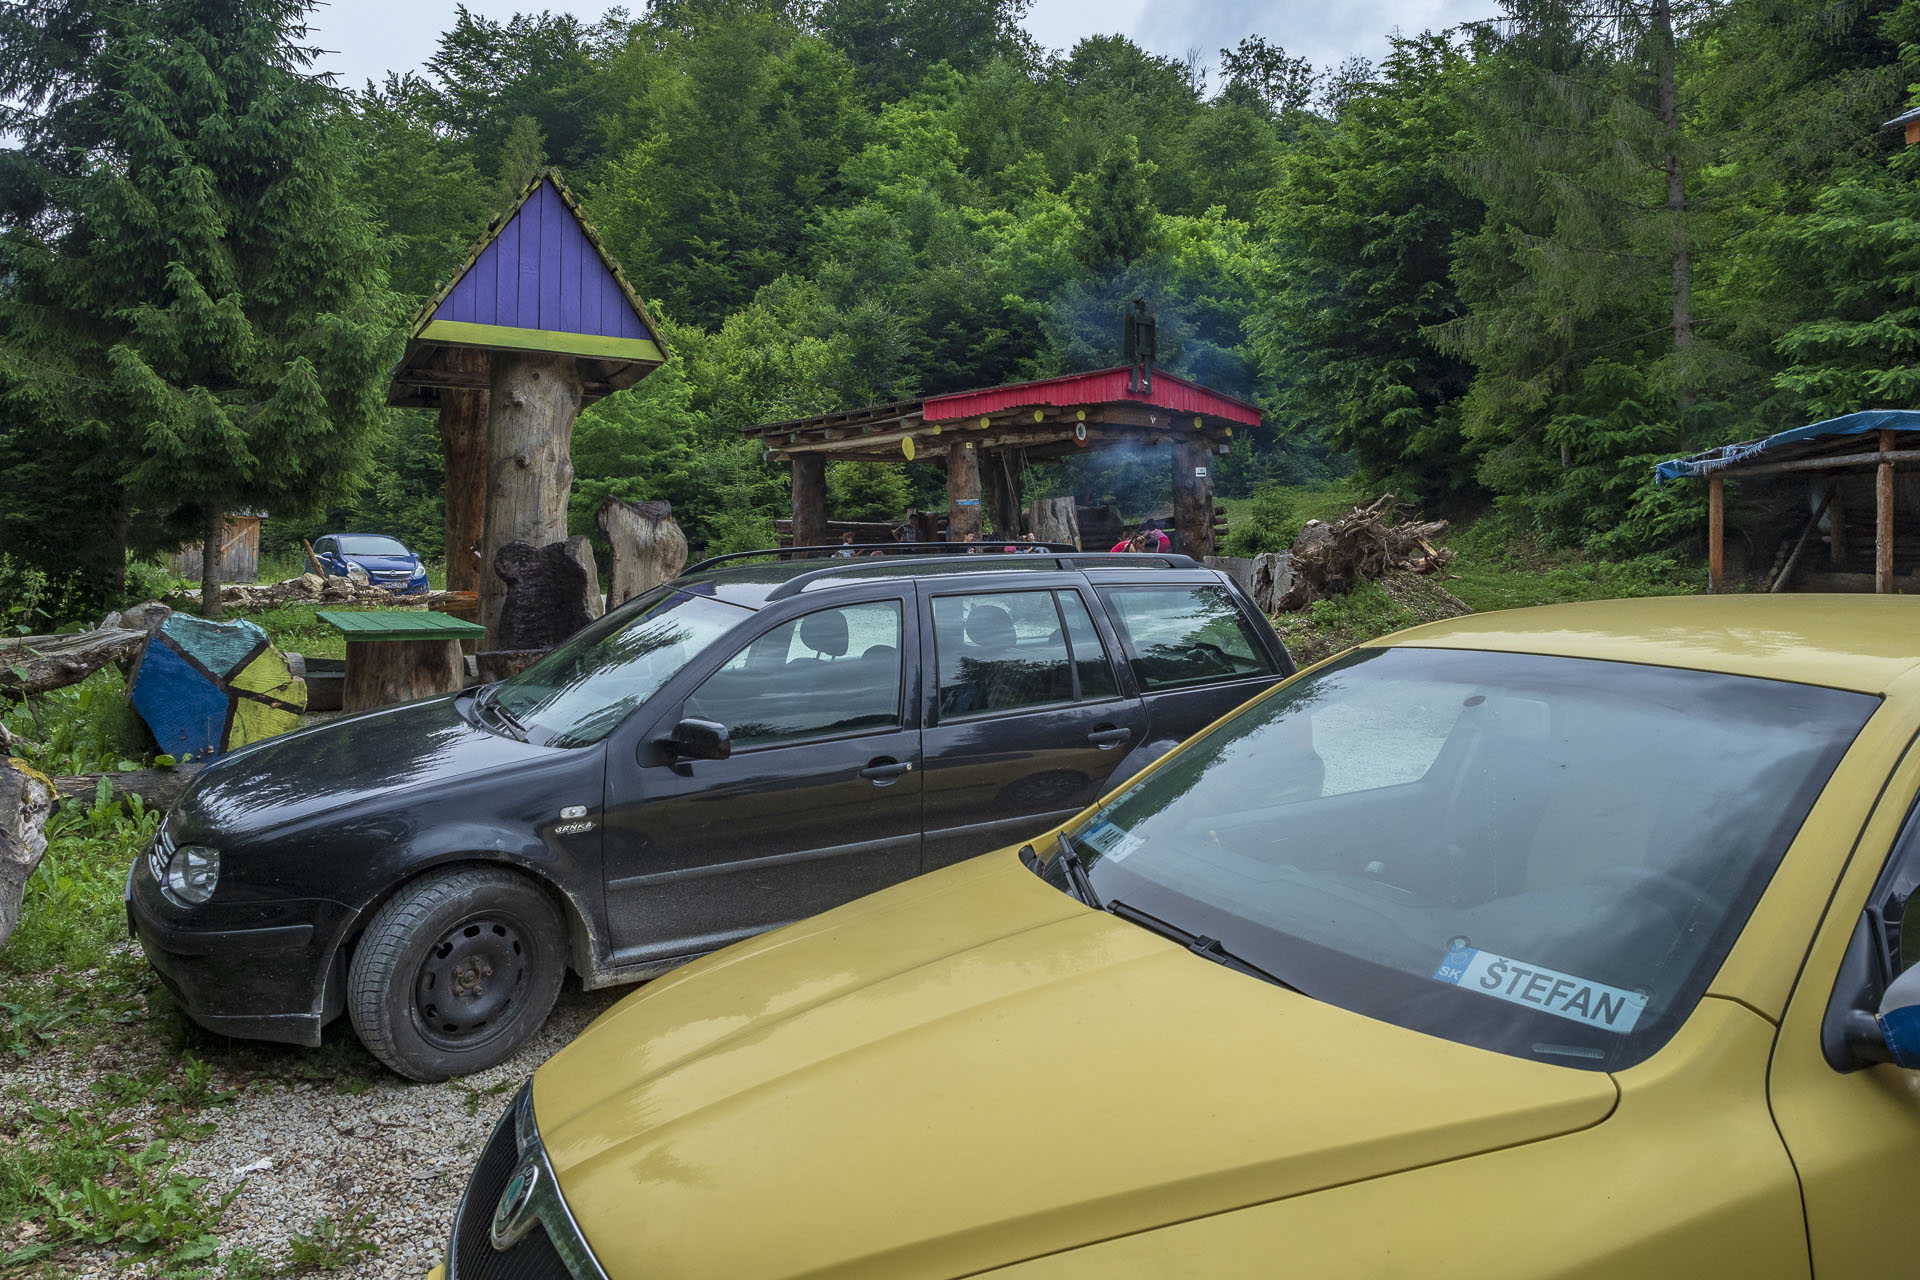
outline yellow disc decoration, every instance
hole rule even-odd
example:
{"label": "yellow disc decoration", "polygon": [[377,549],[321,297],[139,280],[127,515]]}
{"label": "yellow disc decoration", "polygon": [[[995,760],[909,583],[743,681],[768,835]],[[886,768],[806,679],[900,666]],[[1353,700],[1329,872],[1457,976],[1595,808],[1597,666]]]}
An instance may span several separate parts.
{"label": "yellow disc decoration", "polygon": [[1193,426],[1197,429],[1201,428],[1203,424],[1200,415],[1195,415],[1193,419]]}
{"label": "yellow disc decoration", "polygon": [[987,428],[990,424],[990,418],[986,416],[982,416],[979,421],[978,426],[982,429]]}
{"label": "yellow disc decoration", "polygon": [[1036,423],[1044,421],[1044,411],[1040,409],[1036,409],[1033,414],[1033,419]]}
{"label": "yellow disc decoration", "polygon": [[910,436],[901,440],[901,448],[904,456],[908,461],[912,461],[915,456],[915,446],[914,441]]}

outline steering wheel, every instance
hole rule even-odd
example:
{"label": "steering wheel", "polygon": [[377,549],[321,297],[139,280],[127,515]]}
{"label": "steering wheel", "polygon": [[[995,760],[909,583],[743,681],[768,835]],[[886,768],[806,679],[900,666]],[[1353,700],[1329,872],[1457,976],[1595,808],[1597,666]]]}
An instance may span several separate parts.
{"label": "steering wheel", "polygon": [[1234,665],[1232,657],[1220,647],[1209,642],[1194,640],[1187,643],[1186,647],[1188,651],[1202,655],[1209,660],[1229,670],[1233,669]]}
{"label": "steering wheel", "polygon": [[1653,903],[1667,913],[1679,928],[1683,928],[1705,902],[1705,895],[1700,886],[1672,872],[1631,864],[1617,864],[1597,869],[1584,877],[1582,883],[1627,890]]}

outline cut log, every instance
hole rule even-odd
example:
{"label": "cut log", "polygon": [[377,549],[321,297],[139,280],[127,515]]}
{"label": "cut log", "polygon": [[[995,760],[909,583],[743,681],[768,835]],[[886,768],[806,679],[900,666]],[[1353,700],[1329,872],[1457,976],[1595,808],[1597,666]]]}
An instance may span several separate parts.
{"label": "cut log", "polygon": [[597,572],[589,544],[583,536],[538,547],[520,541],[503,546],[493,561],[493,577],[498,580],[501,602],[494,633],[498,644],[489,651],[550,649],[601,614]]}
{"label": "cut log", "polygon": [[1213,510],[1212,448],[1205,441],[1186,439],[1176,441],[1171,451],[1173,468],[1172,475],[1173,519],[1179,551],[1195,558],[1201,558],[1214,553]]}
{"label": "cut log", "polygon": [[465,682],[465,665],[459,639],[348,641],[342,696],[342,709],[350,713],[460,690]]}
{"label": "cut log", "polygon": [[949,499],[948,524],[948,540],[954,542],[977,541],[983,531],[980,470],[977,449],[970,443],[956,440],[947,449],[947,484]]}
{"label": "cut log", "polygon": [[596,523],[612,548],[612,568],[606,605],[611,609],[675,577],[686,566],[688,551],[685,536],[672,516],[670,503],[659,501],[631,503],[609,496],[596,514]]}
{"label": "cut log", "polygon": [[54,799],[54,788],[48,779],[15,760],[0,757],[0,945],[4,945],[18,923],[25,886],[42,859],[46,848],[45,823]]}
{"label": "cut log", "polygon": [[[573,356],[501,351],[492,355],[488,406],[486,507],[482,559],[487,566],[497,566],[500,551],[515,541],[539,548],[567,539],[567,504],[573,475],[569,446],[583,395],[576,361]],[[493,573],[483,573],[480,588],[481,623],[487,627],[488,648],[517,647],[500,636],[499,625],[507,595],[505,584]]]}
{"label": "cut log", "polygon": [[126,668],[140,653],[149,639],[147,630],[123,628],[75,633],[70,635],[25,637],[0,643],[0,700],[20,698],[75,684],[109,664]]}
{"label": "cut log", "polygon": [[1271,614],[1278,611],[1279,601],[1287,595],[1293,584],[1292,556],[1289,552],[1261,553],[1253,559],[1251,597],[1263,613]]}
{"label": "cut log", "polygon": [[1080,530],[1073,497],[1035,499],[1027,506],[1028,522],[1036,542],[1069,544],[1078,549],[1083,549],[1080,539]]}
{"label": "cut log", "polygon": [[170,808],[204,764],[186,763],[172,768],[63,776],[53,780],[57,796],[64,803],[91,804],[98,795],[101,780],[107,781],[110,799],[121,802],[137,795],[148,810],[164,811]]}

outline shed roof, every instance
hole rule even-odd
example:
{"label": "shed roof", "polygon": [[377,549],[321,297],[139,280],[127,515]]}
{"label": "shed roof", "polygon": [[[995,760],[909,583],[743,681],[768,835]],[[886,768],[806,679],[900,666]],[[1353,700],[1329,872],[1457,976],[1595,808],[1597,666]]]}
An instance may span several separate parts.
{"label": "shed roof", "polygon": [[770,458],[819,452],[840,460],[899,458],[903,442],[967,431],[966,439],[982,445],[1021,448],[1042,459],[1084,447],[1101,448],[1146,438],[1181,437],[1217,442],[1231,436],[1233,427],[1259,425],[1261,410],[1249,403],[1163,371],[1153,370],[1149,391],[1129,391],[1130,370],[1122,367],[882,404],[748,427],[742,433],[766,441]]}
{"label": "shed roof", "polygon": [[1883,409],[1858,412],[1791,429],[1763,438],[1732,444],[1656,464],[1656,482],[1704,476],[1717,472],[1740,469],[1761,462],[1785,461],[1811,456],[1821,451],[1821,442],[1830,438],[1852,436],[1881,430],[1920,431],[1920,411]]}
{"label": "shed roof", "polygon": [[667,358],[657,326],[555,170],[535,176],[504,215],[494,220],[454,274],[418,311],[389,391],[389,403],[419,408],[437,404],[437,388],[485,385],[484,376],[452,368],[442,355],[449,348],[548,352],[577,358],[585,400],[595,399],[637,382]]}

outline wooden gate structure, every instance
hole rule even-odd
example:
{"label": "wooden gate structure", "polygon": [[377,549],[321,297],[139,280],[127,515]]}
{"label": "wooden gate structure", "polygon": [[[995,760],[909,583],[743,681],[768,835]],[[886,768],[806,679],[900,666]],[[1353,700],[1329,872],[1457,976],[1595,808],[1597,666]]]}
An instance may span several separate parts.
{"label": "wooden gate structure", "polygon": [[793,543],[799,547],[827,542],[826,464],[831,461],[892,461],[920,459],[945,467],[948,491],[947,536],[952,542],[984,534],[984,515],[991,514],[995,531],[1007,536],[1021,530],[1023,466],[1055,463],[1079,450],[1124,447],[1164,450],[1171,476],[1178,550],[1197,558],[1214,553],[1213,458],[1226,451],[1235,428],[1258,426],[1262,415],[1252,404],[1157,370],[1144,380],[1124,367],[892,403],[745,428],[744,435],[763,441],[770,461],[787,461],[792,467]]}
{"label": "wooden gate structure", "polygon": [[[1783,560],[1768,573],[1767,590],[1787,591],[1797,579],[1816,591],[1920,591],[1920,531],[1912,527],[1911,514],[1920,507],[1920,411],[1871,409],[1658,464],[1655,474],[1660,481],[1704,477],[1709,497],[1709,591],[1725,591],[1726,482],[1806,477],[1806,517]],[[1809,548],[1820,541],[1826,545],[1825,566],[1815,570],[1808,561]]]}

